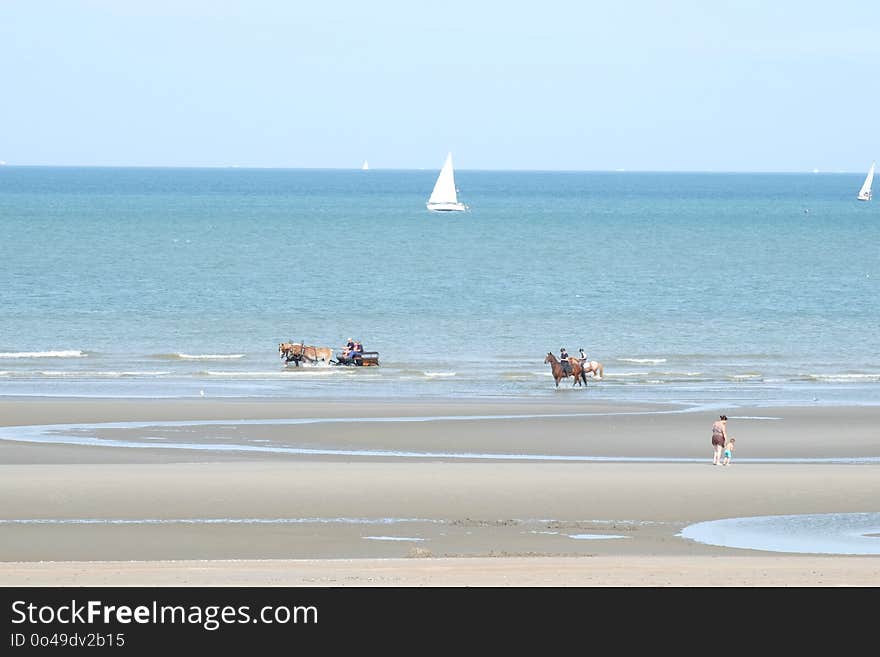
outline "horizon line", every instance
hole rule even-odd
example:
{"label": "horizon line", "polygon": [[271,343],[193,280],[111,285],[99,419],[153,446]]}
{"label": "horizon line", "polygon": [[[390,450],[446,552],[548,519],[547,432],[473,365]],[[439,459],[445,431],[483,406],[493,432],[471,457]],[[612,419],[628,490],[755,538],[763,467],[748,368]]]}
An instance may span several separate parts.
{"label": "horizon line", "polygon": [[[342,167],[277,166],[269,165],[163,165],[131,164],[18,164],[0,161],[0,171],[4,168],[72,168],[117,169],[171,169],[194,170],[217,169],[248,170],[327,171],[362,171],[367,175],[371,171],[439,171],[440,167],[433,168],[421,167],[371,167],[365,171],[360,166]],[[456,167],[456,171],[530,173],[662,173],[717,174],[849,174],[863,173],[858,170],[823,170],[817,169],[805,170],[781,169],[775,170],[753,169],[628,169],[624,168],[604,169],[526,169],[462,168]]]}

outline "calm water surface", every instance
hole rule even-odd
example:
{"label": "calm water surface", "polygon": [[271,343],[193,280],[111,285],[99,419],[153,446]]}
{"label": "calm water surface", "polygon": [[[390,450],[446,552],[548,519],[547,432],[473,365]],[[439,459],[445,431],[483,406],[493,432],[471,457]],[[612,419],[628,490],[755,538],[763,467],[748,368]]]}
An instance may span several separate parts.
{"label": "calm water surface", "polygon": [[[880,205],[854,200],[864,174],[687,174],[458,171],[457,185],[471,212],[437,215],[424,209],[436,171],[44,168],[0,166],[0,395],[194,396],[455,397],[589,395],[590,399],[684,401],[703,403],[880,403]],[[380,352],[380,368],[284,368],[276,344],[287,339],[339,348],[349,336]],[[564,346],[573,353],[580,347],[605,365],[606,378],[583,391],[555,391],[543,356]]]}

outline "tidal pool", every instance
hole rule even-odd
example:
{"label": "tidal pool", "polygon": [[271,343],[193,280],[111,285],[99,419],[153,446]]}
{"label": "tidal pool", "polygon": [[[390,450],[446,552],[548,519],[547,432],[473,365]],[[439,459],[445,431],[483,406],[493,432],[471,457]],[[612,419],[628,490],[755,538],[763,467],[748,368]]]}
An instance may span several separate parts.
{"label": "tidal pool", "polygon": [[745,517],[701,522],[688,526],[681,531],[680,536],[704,544],[726,547],[778,552],[818,554],[863,555],[880,555],[880,512],[861,513],[838,513]]}

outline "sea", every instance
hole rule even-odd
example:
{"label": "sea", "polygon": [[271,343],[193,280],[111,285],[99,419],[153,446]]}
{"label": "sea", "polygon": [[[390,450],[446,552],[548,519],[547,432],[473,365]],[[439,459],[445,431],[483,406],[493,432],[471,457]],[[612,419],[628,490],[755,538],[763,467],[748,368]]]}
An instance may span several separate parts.
{"label": "sea", "polygon": [[[532,398],[721,405],[880,404],[880,204],[855,200],[865,173],[709,173],[456,171],[456,183],[467,213],[431,213],[425,207],[437,170],[326,170],[215,168],[75,168],[1,166],[0,171],[0,397],[433,399],[456,398]],[[379,353],[379,367],[350,368],[328,364],[295,368],[279,358],[278,343],[293,341],[340,350],[348,337]],[[603,363],[605,376],[579,388],[566,378],[557,389],[544,356],[564,348]]]}

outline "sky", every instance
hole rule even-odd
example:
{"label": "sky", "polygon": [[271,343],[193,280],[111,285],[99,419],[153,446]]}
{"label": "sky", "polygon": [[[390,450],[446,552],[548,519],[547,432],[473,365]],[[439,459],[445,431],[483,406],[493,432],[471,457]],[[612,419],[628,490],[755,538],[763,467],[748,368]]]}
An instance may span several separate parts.
{"label": "sky", "polygon": [[704,171],[862,171],[880,156],[878,71],[880,67],[880,2],[790,0],[725,2],[721,0],[506,1],[448,0],[433,3],[374,0],[319,2],[248,0],[0,0],[0,160],[12,165],[195,166],[358,168],[368,158],[371,168],[438,169],[451,150],[458,169]]}

